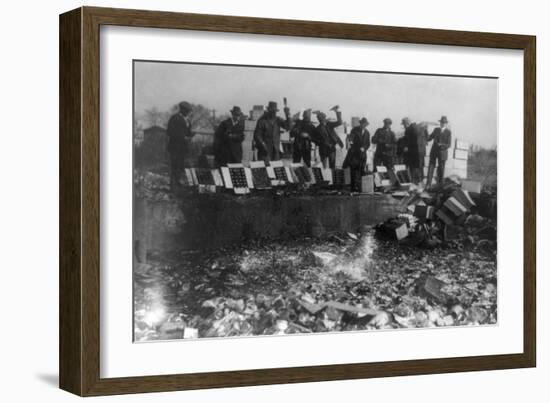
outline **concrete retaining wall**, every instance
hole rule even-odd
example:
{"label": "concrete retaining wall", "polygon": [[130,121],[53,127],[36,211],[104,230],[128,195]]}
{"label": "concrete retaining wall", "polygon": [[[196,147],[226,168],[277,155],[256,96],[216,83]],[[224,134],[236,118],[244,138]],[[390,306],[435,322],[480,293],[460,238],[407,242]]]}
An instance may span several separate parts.
{"label": "concrete retaining wall", "polygon": [[299,236],[320,236],[330,232],[357,231],[363,225],[373,225],[395,215],[399,204],[398,200],[388,195],[332,196],[308,196],[278,197],[271,194],[260,195],[236,196],[224,194],[196,194],[186,196],[184,200],[152,201],[145,199],[136,199],[134,205],[134,239],[142,261],[145,257],[146,250],[171,251],[204,248],[215,248],[248,239],[276,239]]}

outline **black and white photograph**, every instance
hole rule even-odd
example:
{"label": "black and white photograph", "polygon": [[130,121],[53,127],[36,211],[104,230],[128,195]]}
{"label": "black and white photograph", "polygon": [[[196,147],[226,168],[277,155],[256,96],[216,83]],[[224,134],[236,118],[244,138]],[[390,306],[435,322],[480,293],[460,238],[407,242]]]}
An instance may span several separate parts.
{"label": "black and white photograph", "polygon": [[498,325],[497,212],[498,77],[435,75],[401,72],[335,70],[273,66],[206,64],[184,61],[133,60],[133,134],[133,179],[133,280],[133,340],[137,342],[224,337],[276,336],[333,332],[370,331]]}

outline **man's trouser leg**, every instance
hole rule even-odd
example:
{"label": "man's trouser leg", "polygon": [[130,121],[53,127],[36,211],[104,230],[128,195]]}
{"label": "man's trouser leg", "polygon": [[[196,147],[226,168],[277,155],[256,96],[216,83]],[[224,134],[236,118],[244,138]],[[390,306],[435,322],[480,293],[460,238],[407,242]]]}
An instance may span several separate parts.
{"label": "man's trouser leg", "polygon": [[310,149],[306,149],[302,151],[302,158],[306,166],[309,167],[311,166],[311,151]]}
{"label": "man's trouser leg", "polygon": [[302,157],[299,151],[294,151],[293,154],[293,163],[299,163],[301,161]]}
{"label": "man's trouser leg", "polygon": [[336,152],[337,151],[333,150],[329,152],[328,159],[329,168],[334,169],[335,167]]}
{"label": "man's trouser leg", "polygon": [[431,159],[429,164],[427,177],[426,188],[429,188],[431,185],[435,168],[435,160],[433,163]]}
{"label": "man's trouser leg", "polygon": [[424,175],[425,156],[424,155],[420,155],[422,156],[419,156],[418,164],[419,174],[419,183],[423,181],[425,176]]}
{"label": "man's trouser leg", "polygon": [[376,155],[375,155],[373,159],[373,172],[376,172],[376,167],[381,165],[380,157]]}
{"label": "man's trouser leg", "polygon": [[323,167],[325,169],[329,167],[329,156],[324,153],[322,154],[320,154],[320,159],[322,163]]}
{"label": "man's trouser leg", "polygon": [[446,160],[441,160],[443,159],[439,158],[438,159],[437,175],[438,183],[442,183],[443,181],[445,170],[445,168]]}
{"label": "man's trouser leg", "polygon": [[360,167],[351,167],[350,169],[351,189],[352,192],[360,192],[361,190],[361,178],[362,176]]}
{"label": "man's trouser leg", "polygon": [[388,171],[392,169],[393,169],[394,164],[393,163],[393,157],[389,156],[384,156],[383,159],[383,164],[387,169]]}
{"label": "man's trouser leg", "polygon": [[179,188],[180,182],[179,182],[183,168],[183,162],[178,158],[174,156],[171,157],[170,182],[170,186],[172,192]]}

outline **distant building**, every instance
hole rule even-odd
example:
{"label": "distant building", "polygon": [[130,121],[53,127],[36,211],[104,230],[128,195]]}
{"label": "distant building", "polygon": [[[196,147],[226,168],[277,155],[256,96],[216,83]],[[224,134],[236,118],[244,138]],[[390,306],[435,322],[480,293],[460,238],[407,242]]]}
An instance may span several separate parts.
{"label": "distant building", "polygon": [[257,120],[264,114],[265,110],[263,105],[254,105],[250,113],[249,119],[255,121]]}

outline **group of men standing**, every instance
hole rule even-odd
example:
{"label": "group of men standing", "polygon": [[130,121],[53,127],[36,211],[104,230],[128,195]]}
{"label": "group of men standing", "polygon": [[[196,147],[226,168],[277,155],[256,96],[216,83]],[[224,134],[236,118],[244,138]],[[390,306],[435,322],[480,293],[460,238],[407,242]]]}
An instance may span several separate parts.
{"label": "group of men standing", "polygon": [[[444,116],[439,120],[440,126],[429,135],[425,127],[406,118],[401,119],[405,131],[404,136],[398,140],[391,128],[392,120],[388,118],[383,120],[383,127],[377,129],[372,138],[367,128],[369,121],[364,117],[360,119],[359,125],[353,128],[348,138],[349,148],[342,167],[351,169],[352,190],[358,190],[362,175],[367,174],[367,160],[366,153],[372,143],[376,145],[373,163],[375,167],[382,165],[389,169],[393,168],[395,161],[405,164],[410,171],[413,182],[418,183],[424,179],[423,169],[427,142],[433,141],[429,161],[427,187],[431,185],[436,165],[438,182],[443,179],[448,150],[451,144],[451,132],[447,126],[449,120]],[[266,162],[280,160],[280,136],[282,131],[289,131],[293,142],[293,162],[301,162],[310,167],[312,144],[317,145],[324,168],[335,168],[336,146],[343,148],[344,144],[334,129],[342,124],[342,115],[338,105],[330,109],[336,113],[336,121],[329,121],[325,113],[316,110],[318,125],[312,123],[312,112],[310,108],[303,112],[301,118],[293,123],[290,117],[290,111],[285,102],[284,112],[285,118],[276,115],[279,110],[276,102],[270,101],[264,114],[258,119],[253,136],[254,146],[257,150],[257,158]],[[245,130],[243,114],[237,105],[230,110],[231,117],[221,122],[215,131],[213,147],[216,165],[222,166],[228,163],[240,163],[243,157],[242,144],[245,138]],[[180,102],[179,111],[170,118],[167,129],[168,139],[168,149],[171,165],[171,182],[173,188],[184,169],[183,161],[185,145],[193,136],[189,117],[193,107],[187,102]]]}
{"label": "group of men standing", "polygon": [[290,132],[290,136],[294,139],[293,144],[293,162],[297,163],[303,161],[309,168],[311,165],[311,157],[312,143],[318,146],[320,158],[324,167],[335,168],[336,158],[336,146],[343,148],[344,144],[334,129],[342,124],[342,115],[338,105],[330,109],[336,113],[336,121],[329,121],[325,113],[318,111],[316,113],[319,124],[315,126],[311,119],[312,112],[309,108],[302,113],[302,118],[297,120]]}
{"label": "group of men standing", "polygon": [[371,138],[367,127],[369,123],[365,117],[359,121],[359,126],[354,127],[350,134],[350,147],[343,166],[351,169],[351,184],[352,190],[359,190],[361,176],[367,173],[366,152],[369,148],[371,143],[376,145],[373,163],[374,167],[383,166],[391,170],[396,162],[405,164],[411,174],[413,183],[421,183],[424,178],[424,164],[427,142],[434,141],[429,156],[429,165],[426,186],[430,188],[433,178],[434,172],[437,165],[437,182],[443,181],[446,161],[448,157],[448,150],[451,145],[451,131],[447,126],[449,121],[445,115],[439,121],[440,127],[436,128],[429,135],[425,126],[415,123],[406,117],[401,120],[405,131],[403,136],[398,141],[395,134],[391,129],[392,121],[389,117],[383,120],[383,127],[379,128]]}
{"label": "group of men standing", "polygon": [[[318,125],[314,125],[311,119],[312,113],[311,109],[304,111],[301,118],[295,122],[291,120],[289,107],[284,107],[284,118],[277,115],[279,111],[277,102],[269,101],[266,111],[258,120],[253,134],[253,144],[257,152],[257,158],[267,162],[281,159],[280,143],[282,131],[289,131],[293,142],[293,162],[299,162],[303,161],[307,166],[311,166],[311,154],[312,144],[316,144],[319,148],[319,153],[324,166],[335,168],[336,145],[343,147],[342,141],[334,129],[343,123],[338,105],[330,109],[336,113],[337,120],[333,122],[328,120],[325,113],[317,111]],[[244,122],[242,113],[240,108],[236,106],[231,110],[232,117],[222,122],[215,131],[214,140],[214,152],[216,164],[222,166],[228,163],[236,163],[242,161],[242,143],[244,139]]]}

